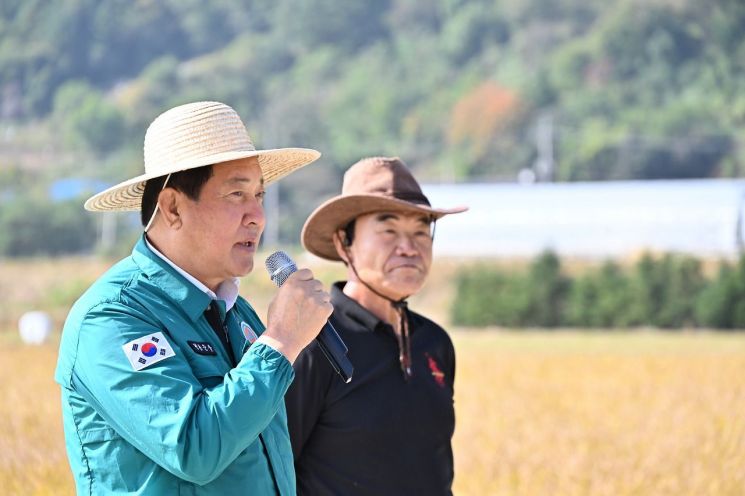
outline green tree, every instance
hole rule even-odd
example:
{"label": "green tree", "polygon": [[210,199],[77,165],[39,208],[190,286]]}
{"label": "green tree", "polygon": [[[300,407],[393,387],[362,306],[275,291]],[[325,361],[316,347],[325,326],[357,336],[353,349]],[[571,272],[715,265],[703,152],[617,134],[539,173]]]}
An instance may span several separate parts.
{"label": "green tree", "polygon": [[629,280],[617,264],[611,261],[607,261],[596,271],[590,271],[572,282],[571,289],[567,304],[567,323],[573,326],[584,327],[613,328],[628,327],[631,322],[628,313],[629,306],[631,299],[631,290]]}
{"label": "green tree", "polygon": [[745,256],[740,258],[737,264],[733,266],[728,263],[721,263],[717,277],[700,293],[696,302],[695,309],[698,322],[703,326],[721,329],[745,329]]}
{"label": "green tree", "polygon": [[55,98],[54,111],[55,117],[64,131],[66,138],[66,142],[69,147],[83,146],[97,153],[111,152],[120,146],[125,135],[125,124],[123,116],[115,106],[107,102],[100,93],[84,82],[78,81],[71,81],[62,86]]}
{"label": "green tree", "polygon": [[667,254],[657,259],[646,253],[635,266],[635,274],[632,284],[633,297],[630,308],[634,322],[644,325],[651,325],[662,328],[677,328],[695,325],[695,302],[705,285],[699,261],[686,256]]}
{"label": "green tree", "polygon": [[519,274],[507,274],[485,266],[478,266],[464,270],[456,276],[456,291],[459,296],[457,304],[452,306],[452,320],[456,325],[471,326],[490,326],[499,325],[509,327],[519,327],[524,326],[530,308],[531,302],[525,277]]}
{"label": "green tree", "polygon": [[566,301],[570,287],[570,280],[562,273],[560,259],[554,252],[548,251],[538,256],[531,265],[527,277],[528,293],[530,297],[529,309],[527,313],[525,323],[530,326],[545,327],[557,327],[565,322],[565,311]]}

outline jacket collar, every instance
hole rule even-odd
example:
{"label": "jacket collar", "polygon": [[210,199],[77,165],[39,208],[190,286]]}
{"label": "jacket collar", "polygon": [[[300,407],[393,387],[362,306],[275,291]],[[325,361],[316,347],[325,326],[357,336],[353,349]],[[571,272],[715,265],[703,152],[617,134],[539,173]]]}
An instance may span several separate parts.
{"label": "jacket collar", "polygon": [[203,313],[211,301],[211,297],[198,288],[172,267],[164,260],[159,257],[149,249],[145,240],[144,233],[134,247],[132,254],[132,260],[149,280],[153,284],[162,290],[169,298],[182,307],[184,311],[192,321],[196,321]]}

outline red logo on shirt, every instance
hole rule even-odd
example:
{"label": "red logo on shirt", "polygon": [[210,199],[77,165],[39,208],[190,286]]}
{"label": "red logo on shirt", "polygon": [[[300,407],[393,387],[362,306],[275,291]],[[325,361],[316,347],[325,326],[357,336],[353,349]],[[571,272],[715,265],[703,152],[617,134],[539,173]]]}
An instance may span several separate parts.
{"label": "red logo on shirt", "polygon": [[424,353],[428,361],[428,365],[431,371],[431,373],[435,380],[437,384],[441,387],[445,387],[445,375],[439,367],[438,363],[427,353]]}

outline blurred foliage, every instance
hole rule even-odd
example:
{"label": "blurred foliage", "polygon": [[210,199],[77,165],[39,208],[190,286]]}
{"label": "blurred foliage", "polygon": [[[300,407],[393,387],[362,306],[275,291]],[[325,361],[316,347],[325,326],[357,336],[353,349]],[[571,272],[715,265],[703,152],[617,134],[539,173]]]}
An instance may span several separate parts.
{"label": "blurred foliage", "polygon": [[504,272],[496,272],[485,266],[478,266],[469,270],[458,273],[456,277],[456,289],[458,297],[451,306],[452,320],[456,325],[481,326],[498,324],[508,327],[519,327],[525,323],[530,305],[530,299],[525,278],[518,275]]}
{"label": "blurred foliage", "polygon": [[695,303],[705,284],[699,261],[690,257],[667,254],[660,258],[654,258],[650,255],[643,256],[636,265],[631,281],[632,297],[630,306],[627,310],[632,317],[632,323],[663,328],[671,328],[690,327],[696,325],[695,316]]}
{"label": "blurred foliage", "polygon": [[24,195],[4,206],[0,211],[0,256],[17,257],[25,257],[37,255],[59,255],[73,253],[90,252],[95,245],[96,233],[92,215],[82,213],[80,205],[84,199],[79,198],[54,203],[45,198],[34,195]]}
{"label": "blurred foliage", "polygon": [[562,274],[560,259],[552,252],[545,252],[536,258],[530,266],[527,276],[527,285],[530,304],[525,321],[525,325],[539,327],[556,327],[562,324],[565,311],[566,299],[570,286],[570,280]]}
{"label": "blurred foliage", "polygon": [[698,327],[721,328],[745,328],[745,279],[745,257],[734,270],[724,261],[718,277],[707,279],[703,276],[700,260],[675,253],[656,256],[646,254],[628,271],[609,260],[597,269],[589,269],[573,278],[563,274],[559,257],[549,252],[537,257],[525,272],[503,271],[485,265],[463,270],[456,279],[456,291],[459,296],[452,308],[452,320],[456,325],[477,326],[498,325],[508,327],[549,327],[568,326],[586,328],[623,328],[643,326],[671,329]]}
{"label": "blurred foliage", "polygon": [[[549,115],[556,168],[552,176],[560,180],[596,180],[743,176],[745,170],[745,4],[739,0],[624,0],[609,3],[601,0],[442,0],[426,3],[398,0],[364,3],[317,0],[124,1],[78,0],[59,2],[7,0],[0,7],[0,136],[4,140],[0,160],[0,176],[10,167],[46,168],[114,181],[140,173],[142,142],[148,122],[169,107],[198,99],[222,100],[238,109],[258,147],[307,146],[322,150],[323,171],[305,176],[298,197],[282,192],[283,241],[297,241],[296,229],[317,198],[338,191],[343,170],[363,155],[401,155],[421,180],[474,181],[514,180],[519,170],[533,167],[537,159],[537,120]],[[50,136],[44,148],[28,138],[39,128]]]}
{"label": "blurred foliage", "polygon": [[122,143],[124,129],[124,121],[123,117],[117,108],[103,99],[101,94],[84,82],[71,81],[61,86],[56,94],[54,104],[54,115],[64,136],[65,144],[71,148],[88,146],[98,154],[103,154],[109,151],[117,149]]}
{"label": "blurred foliage", "polygon": [[703,290],[695,308],[697,318],[703,325],[715,328],[734,329],[740,329],[745,328],[745,257],[741,257],[735,265],[724,263],[720,266],[719,274],[712,283]]}
{"label": "blurred foliage", "polygon": [[617,264],[611,261],[606,261],[599,270],[589,272],[577,277],[574,281],[567,306],[566,323],[571,326],[602,328],[611,328],[626,327],[635,322],[627,312],[632,300],[632,294],[630,281]]}

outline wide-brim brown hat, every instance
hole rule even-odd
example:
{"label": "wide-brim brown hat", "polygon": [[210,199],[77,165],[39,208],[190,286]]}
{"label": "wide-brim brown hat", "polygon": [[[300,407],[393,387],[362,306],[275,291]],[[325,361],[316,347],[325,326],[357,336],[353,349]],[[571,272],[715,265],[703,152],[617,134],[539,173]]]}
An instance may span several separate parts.
{"label": "wide-brim brown hat", "polygon": [[301,240],[304,247],[310,252],[322,258],[334,261],[341,261],[333,242],[333,233],[361,215],[382,211],[424,213],[438,219],[446,215],[464,212],[469,207],[461,206],[447,209],[433,208],[418,183],[402,160],[397,157],[372,157],[360,160],[348,169],[344,175],[341,195],[331,198],[319,206],[307,219],[302,229]]}
{"label": "wide-brim brown hat", "polygon": [[185,170],[251,157],[257,157],[266,184],[273,182],[318,159],[321,154],[316,150],[301,148],[291,148],[256,150],[244,125],[237,113],[230,106],[217,102],[204,101],[187,104],[172,108],[156,118],[148,128],[144,142],[144,161],[145,173],[109,188],[89,198],[85,203],[85,209],[92,211],[140,211],[145,184],[148,180]]}

